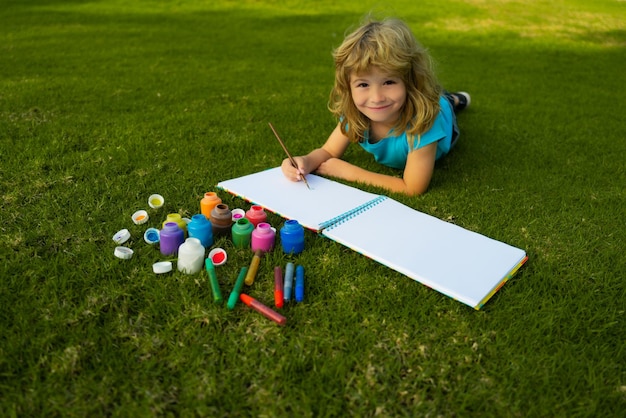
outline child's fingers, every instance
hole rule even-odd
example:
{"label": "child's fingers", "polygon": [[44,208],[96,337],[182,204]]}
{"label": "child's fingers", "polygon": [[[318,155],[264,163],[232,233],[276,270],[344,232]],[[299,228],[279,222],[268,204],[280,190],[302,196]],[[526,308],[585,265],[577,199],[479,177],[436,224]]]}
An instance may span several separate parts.
{"label": "child's fingers", "polygon": [[293,165],[290,159],[284,159],[281,167],[284,175],[288,178],[293,181],[302,181],[305,175],[305,170],[299,166],[303,163],[298,156],[295,159],[297,166]]}

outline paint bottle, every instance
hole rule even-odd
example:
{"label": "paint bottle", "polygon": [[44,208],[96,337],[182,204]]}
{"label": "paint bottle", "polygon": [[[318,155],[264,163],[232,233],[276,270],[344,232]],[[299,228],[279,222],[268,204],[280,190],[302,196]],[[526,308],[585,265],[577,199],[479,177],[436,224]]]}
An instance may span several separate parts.
{"label": "paint bottle", "polygon": [[230,210],[226,204],[218,203],[212,210],[210,216],[210,221],[212,225],[213,230],[213,234],[218,236],[223,235],[228,235],[230,232],[232,224],[232,214]]}
{"label": "paint bottle", "polygon": [[187,225],[188,235],[190,237],[199,239],[202,245],[206,248],[210,247],[213,243],[213,238],[212,225],[210,221],[202,214],[193,215],[189,224]]}
{"label": "paint bottle", "polygon": [[275,231],[271,228],[270,224],[265,222],[260,222],[257,226],[252,233],[251,238],[251,248],[254,253],[258,250],[261,250],[265,252],[269,252],[273,248],[275,239]]}
{"label": "paint bottle", "polygon": [[246,213],[245,217],[250,220],[250,221],[256,229],[259,223],[266,222],[267,218],[267,215],[262,207],[258,205],[253,205]]}
{"label": "paint bottle", "polygon": [[182,218],[180,214],[176,213],[171,213],[166,216],[166,220],[163,222],[162,227],[165,227],[166,223],[170,222],[174,222],[184,231],[182,232],[186,232],[186,228],[187,224],[186,223]]}
{"label": "paint bottle", "polygon": [[281,242],[284,253],[290,254],[288,253],[298,254],[304,250],[304,229],[297,220],[286,220],[280,231]]}
{"label": "paint bottle", "polygon": [[186,274],[195,274],[201,271],[204,265],[205,255],[205,247],[202,245],[200,240],[196,238],[187,238],[183,244],[179,246],[177,266],[178,270]]}
{"label": "paint bottle", "polygon": [[200,205],[201,212],[209,221],[211,212],[215,206],[222,202],[218,195],[214,192],[206,192],[201,200]]}
{"label": "paint bottle", "polygon": [[251,244],[251,235],[254,229],[254,227],[250,221],[246,218],[240,218],[233,225],[231,229],[232,233],[232,240],[235,247],[240,248],[249,248]]}
{"label": "paint bottle", "polygon": [[160,243],[159,241],[160,252],[164,255],[174,255],[178,253],[179,246],[184,242],[184,232],[179,226],[176,222],[166,222],[163,228],[160,232]]}

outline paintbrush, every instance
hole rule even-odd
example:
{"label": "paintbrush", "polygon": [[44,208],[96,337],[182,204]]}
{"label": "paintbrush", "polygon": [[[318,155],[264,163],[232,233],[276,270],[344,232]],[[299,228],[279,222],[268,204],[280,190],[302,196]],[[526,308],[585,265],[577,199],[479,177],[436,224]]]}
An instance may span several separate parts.
{"label": "paintbrush", "polygon": [[[294,159],[288,150],[271,123],[269,123],[269,125],[273,132],[276,138],[282,147],[294,168],[298,169],[298,165],[296,163]],[[303,174],[302,178],[308,189],[310,189],[310,187],[306,178]]]}

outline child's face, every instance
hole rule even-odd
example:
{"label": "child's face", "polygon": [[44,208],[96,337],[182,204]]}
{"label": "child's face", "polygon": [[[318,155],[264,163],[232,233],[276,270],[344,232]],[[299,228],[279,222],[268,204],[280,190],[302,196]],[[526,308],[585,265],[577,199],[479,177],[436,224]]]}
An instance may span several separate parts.
{"label": "child's face", "polygon": [[350,88],[353,101],[358,110],[368,117],[372,122],[384,124],[392,126],[396,123],[399,117],[406,100],[406,88],[405,84],[401,78],[384,73],[376,67],[372,67],[368,72],[359,74],[353,73],[350,78]]}

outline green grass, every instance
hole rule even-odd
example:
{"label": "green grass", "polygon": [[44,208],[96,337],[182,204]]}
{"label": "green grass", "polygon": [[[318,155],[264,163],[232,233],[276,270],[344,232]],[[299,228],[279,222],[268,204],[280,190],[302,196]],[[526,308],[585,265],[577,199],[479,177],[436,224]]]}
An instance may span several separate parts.
{"label": "green grass", "polygon": [[[0,410],[3,416],[615,416],[626,408],[624,293],[624,203],[625,169],[623,69],[626,10],[623,2],[605,0],[517,1],[393,1],[382,7],[379,2],[225,1],[0,1],[0,278]],[[190,216],[199,211],[200,198],[220,181],[278,165],[284,156],[266,124],[271,120],[296,155],[321,144],[335,124],[325,107],[333,78],[330,52],[346,31],[371,9],[405,18],[436,59],[445,87],[472,92],[472,107],[459,117],[463,137],[457,149],[437,167],[430,191],[422,197],[392,196],[414,208],[526,250],[531,260],[481,311],[475,311],[322,237],[307,232],[305,253],[294,258],[275,251],[264,260],[251,294],[268,304],[272,299],[272,266],[292,260],[305,266],[308,280],[306,302],[284,308],[289,324],[283,329],[243,306],[231,311],[213,304],[205,274],[155,276],[150,265],[165,258],[140,239],[145,226],[134,226],[129,218],[155,191],[166,198],[165,208],[150,212],[149,226],[157,226],[170,211]],[[216,243],[229,251],[229,262],[218,270],[223,293],[228,293],[240,267],[249,263],[251,254],[222,239]],[[121,228],[130,228],[135,256],[129,262],[114,258],[112,235]],[[386,172],[355,147],[345,157],[364,166]],[[230,207],[245,207],[241,200],[221,194]]]}

